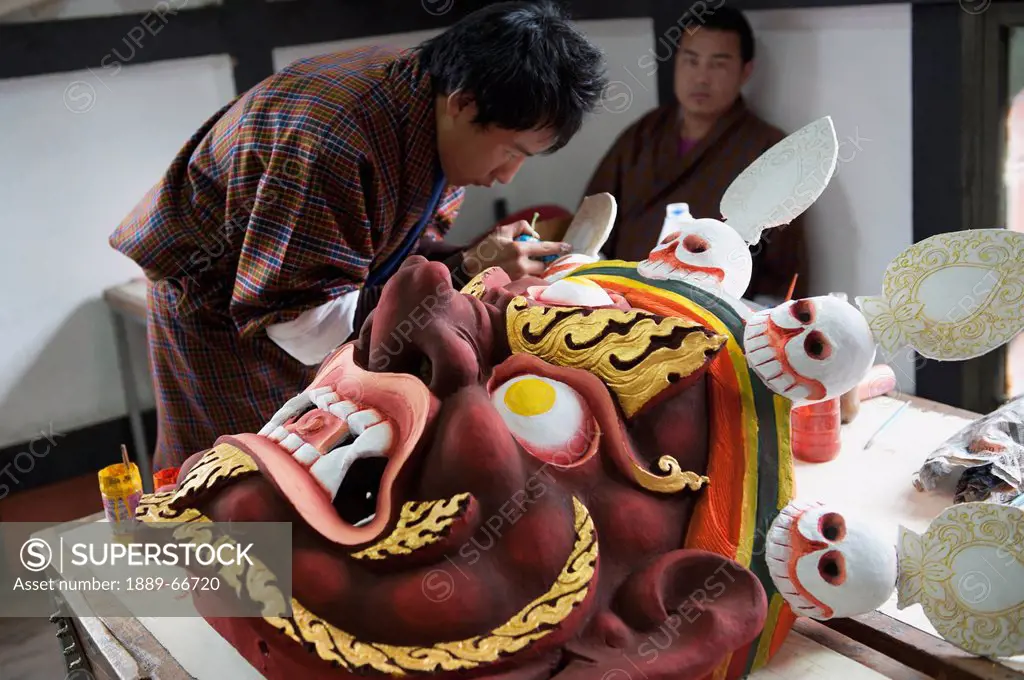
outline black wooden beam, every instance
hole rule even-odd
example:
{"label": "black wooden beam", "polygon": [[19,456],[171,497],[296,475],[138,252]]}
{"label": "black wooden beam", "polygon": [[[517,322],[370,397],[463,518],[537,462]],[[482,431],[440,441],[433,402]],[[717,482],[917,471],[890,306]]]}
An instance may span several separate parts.
{"label": "black wooden beam", "polygon": [[236,93],[242,93],[274,74],[273,53],[276,32],[270,10],[273,5],[265,2],[254,2],[250,0],[224,0],[223,15],[224,36],[226,44],[226,54],[231,54]]}
{"label": "black wooden beam", "polygon": [[[444,28],[467,14],[496,0],[375,0],[371,2],[342,2],[338,0],[290,0],[275,2],[228,0],[221,6],[175,10],[185,5],[179,0],[164,0],[148,13],[22,23],[0,23],[0,79],[23,77],[90,69],[113,69],[127,65],[228,53],[235,59],[240,91],[259,81],[271,62],[269,52],[273,48],[396,33]],[[698,0],[692,3],[680,3],[676,0],[563,0],[576,20],[594,20],[651,17],[666,30],[688,12],[719,7],[724,0]],[[728,0],[730,5],[747,10],[849,6],[896,3],[900,0]],[[915,6],[936,5],[959,7],[959,0],[909,0]]]}
{"label": "black wooden beam", "polygon": [[[950,5],[916,5],[912,7],[912,206],[913,241],[917,242],[937,234],[962,229],[962,213],[961,84],[962,80],[960,23],[965,13],[958,4]],[[942,362],[918,360],[916,364],[916,395],[953,406],[963,407],[964,376],[965,366],[962,362]]]}
{"label": "black wooden beam", "polygon": [[203,8],[192,10],[153,12],[102,17],[23,23],[0,23],[0,79],[34,76],[90,69],[96,70],[98,76],[115,75],[123,66],[227,53],[227,48],[221,19],[224,11],[220,8]]}

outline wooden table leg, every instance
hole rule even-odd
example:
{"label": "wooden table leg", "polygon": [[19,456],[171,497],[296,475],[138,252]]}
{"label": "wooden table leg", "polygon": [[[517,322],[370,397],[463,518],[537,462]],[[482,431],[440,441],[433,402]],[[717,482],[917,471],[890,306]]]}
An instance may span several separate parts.
{"label": "wooden table leg", "polygon": [[123,388],[131,426],[133,442],[144,490],[148,493],[152,492],[152,471],[150,463],[150,452],[148,451],[141,413],[141,409],[133,371],[127,330],[124,316],[116,310],[112,310],[116,345]]}

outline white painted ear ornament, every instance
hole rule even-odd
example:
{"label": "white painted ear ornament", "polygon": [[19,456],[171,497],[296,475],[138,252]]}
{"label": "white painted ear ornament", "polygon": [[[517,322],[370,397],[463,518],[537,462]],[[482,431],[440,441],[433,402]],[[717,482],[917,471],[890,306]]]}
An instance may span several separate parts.
{"label": "white painted ear ornament", "polygon": [[571,245],[574,253],[596,258],[611,232],[617,215],[617,202],[610,193],[600,193],[585,197],[581,203],[562,240]]}
{"label": "white painted ear ornament", "polygon": [[724,220],[750,245],[757,244],[764,229],[788,224],[808,209],[820,196],[830,182],[837,164],[839,144],[831,117],[825,116],[794,132],[766,151],[738,176],[724,193],[720,203],[720,210]]}
{"label": "white painted ear ornament", "polygon": [[858,521],[854,516],[819,503],[793,502],[783,509],[772,524],[767,539],[765,559],[774,584],[797,615],[820,620],[855,616],[879,609],[895,591],[899,610],[919,603],[930,622],[944,639],[970,654],[994,658],[1024,655],[1024,508],[985,502],[959,504],[945,509],[920,536],[902,526],[891,540],[876,528]]}
{"label": "white painted ear ornament", "polygon": [[908,346],[924,357],[936,360],[965,360],[981,356],[1011,340],[1024,328],[1024,233],[1001,229],[977,229],[939,234],[909,246],[889,264],[884,277],[881,295],[856,297],[856,301],[883,350],[890,354]]}

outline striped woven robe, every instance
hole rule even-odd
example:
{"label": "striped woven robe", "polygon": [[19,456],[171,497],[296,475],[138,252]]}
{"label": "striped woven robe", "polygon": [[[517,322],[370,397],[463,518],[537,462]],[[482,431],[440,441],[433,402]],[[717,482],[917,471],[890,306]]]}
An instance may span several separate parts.
{"label": "striped woven robe", "polygon": [[180,150],[167,172],[109,238],[112,246],[139,264],[151,282],[148,304],[148,334],[158,418],[158,440],[153,469],[176,465],[225,434],[257,431],[282,404],[312,381],[316,367],[301,363],[267,337],[267,327],[289,321],[344,294],[360,290],[371,275],[379,287],[406,254],[418,250],[434,259],[453,250],[441,242],[460,209],[465,190],[444,184],[436,151],[435,99],[430,79],[421,69],[414,53],[365,48],[299,61],[250,90],[212,116]]}
{"label": "striped woven robe", "polygon": [[[661,106],[646,114],[622,133],[597,167],[584,194],[608,192],[617,198],[618,213],[614,229],[602,251],[608,258],[635,261],[644,259],[657,242],[669,203],[686,202],[695,218],[722,219],[719,207],[722,196],[733,180],[765,151],[785,137],[783,132],[760,119],[749,110],[741,97],[702,140],[681,154],[681,126],[679,110],[676,105]],[[783,298],[795,274],[799,274],[795,297],[805,295],[808,275],[802,217],[787,226],[766,230],[760,243],[751,248],[754,261],[752,278],[745,297],[752,298],[762,295]]]}

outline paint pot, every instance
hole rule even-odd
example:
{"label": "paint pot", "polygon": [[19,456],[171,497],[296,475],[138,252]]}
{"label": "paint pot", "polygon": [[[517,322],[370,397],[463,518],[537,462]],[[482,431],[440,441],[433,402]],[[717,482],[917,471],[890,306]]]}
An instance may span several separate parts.
{"label": "paint pot", "polygon": [[841,449],[841,407],[839,397],[828,400],[793,408],[791,412],[791,449],[793,457],[807,463],[820,463],[830,461],[837,457]]}
{"label": "paint pot", "polygon": [[98,473],[101,496],[103,501],[105,518],[111,525],[111,530],[115,537],[122,538],[131,535],[136,525],[135,513],[143,494],[141,475],[138,466],[131,462],[127,467],[122,462],[102,469]]}
{"label": "paint pot", "polygon": [[172,487],[176,485],[180,470],[181,469],[177,467],[158,470],[153,476],[153,486],[154,492],[159,492],[164,487]]}

